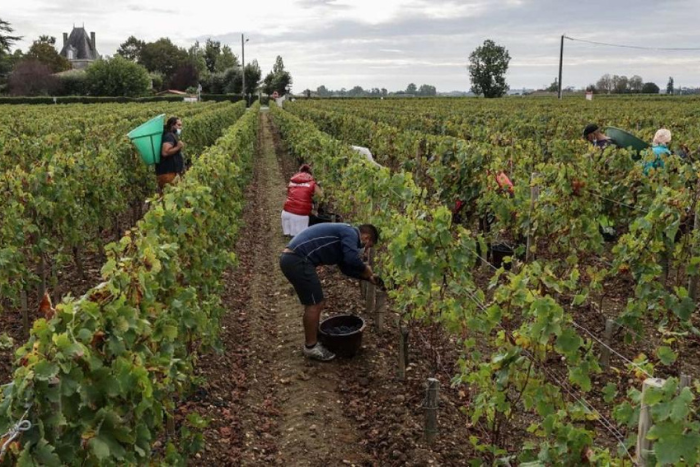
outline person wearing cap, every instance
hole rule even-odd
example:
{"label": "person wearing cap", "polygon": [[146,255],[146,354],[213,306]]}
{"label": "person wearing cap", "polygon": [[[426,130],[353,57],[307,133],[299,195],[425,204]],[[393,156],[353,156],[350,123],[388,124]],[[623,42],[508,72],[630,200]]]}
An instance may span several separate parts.
{"label": "person wearing cap", "polygon": [[314,196],[321,197],[323,194],[322,190],[313,177],[311,169],[308,164],[302,164],[298,173],[294,174],[291,178],[287,188],[287,197],[281,215],[282,226],[284,235],[294,237],[304,230],[309,226],[309,217],[313,208],[313,200]]}
{"label": "person wearing cap", "polygon": [[644,167],[643,171],[645,175],[648,175],[651,169],[662,169],[665,165],[664,159],[673,154],[668,147],[671,142],[672,135],[670,130],[663,128],[657,131],[653,139],[652,150],[654,156],[653,160],[644,162]]}
{"label": "person wearing cap", "polygon": [[583,138],[590,142],[594,146],[601,149],[604,149],[610,145],[616,144],[614,140],[603,133],[600,129],[598,125],[592,123],[585,126],[583,133]]}
{"label": "person wearing cap", "polygon": [[342,223],[324,223],[309,227],[290,241],[280,256],[280,267],[284,275],[293,286],[304,309],[303,323],[305,342],[302,351],[306,358],[323,361],[335,359],[335,354],[316,341],[321,313],[325,303],[322,286],[316,271],[317,266],[328,265],[337,265],[342,273],[350,277],[368,281],[378,286],[382,282],[373,272],[370,266],[362,261],[363,249],[374,247],[379,240],[379,230],[371,224],[363,224],[357,227]]}

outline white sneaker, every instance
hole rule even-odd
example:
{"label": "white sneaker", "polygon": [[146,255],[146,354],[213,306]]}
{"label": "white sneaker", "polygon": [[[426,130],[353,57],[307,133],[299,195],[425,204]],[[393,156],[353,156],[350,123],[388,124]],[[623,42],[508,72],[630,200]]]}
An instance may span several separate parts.
{"label": "white sneaker", "polygon": [[336,355],[327,349],[318,341],[313,348],[309,349],[304,344],[303,349],[303,353],[307,358],[322,361],[329,361],[335,358]]}

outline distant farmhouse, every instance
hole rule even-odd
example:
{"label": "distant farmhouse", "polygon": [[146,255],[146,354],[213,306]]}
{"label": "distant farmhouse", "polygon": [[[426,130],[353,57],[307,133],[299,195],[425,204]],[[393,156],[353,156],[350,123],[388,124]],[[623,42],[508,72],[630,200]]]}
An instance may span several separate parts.
{"label": "distant farmhouse", "polygon": [[73,69],[84,69],[88,67],[90,63],[100,58],[96,48],[95,32],[91,32],[89,37],[84,27],[78,28],[74,27],[69,37],[68,33],[63,32],[63,46],[61,50],[60,55],[64,57],[70,61]]}

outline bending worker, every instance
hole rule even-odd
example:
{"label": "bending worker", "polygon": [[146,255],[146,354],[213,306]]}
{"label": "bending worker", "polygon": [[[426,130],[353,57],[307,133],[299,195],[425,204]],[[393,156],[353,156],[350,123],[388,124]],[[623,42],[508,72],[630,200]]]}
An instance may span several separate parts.
{"label": "bending worker", "polygon": [[304,309],[303,323],[305,338],[303,353],[307,358],[323,361],[330,361],[336,356],[317,341],[317,334],[321,313],[325,303],[321,284],[316,271],[317,267],[323,265],[338,265],[341,271],[348,276],[369,281],[376,285],[378,279],[373,273],[371,268],[361,260],[363,249],[374,246],[379,238],[378,230],[373,225],[364,224],[357,227],[340,223],[323,223],[309,227],[295,237],[283,251],[280,260],[281,270],[294,288]]}
{"label": "bending worker", "polygon": [[302,164],[298,173],[294,174],[291,178],[287,188],[287,197],[281,215],[282,226],[284,235],[294,237],[309,226],[309,218],[312,211],[314,197],[322,197],[323,193],[321,188],[313,177],[311,169],[308,164]]}

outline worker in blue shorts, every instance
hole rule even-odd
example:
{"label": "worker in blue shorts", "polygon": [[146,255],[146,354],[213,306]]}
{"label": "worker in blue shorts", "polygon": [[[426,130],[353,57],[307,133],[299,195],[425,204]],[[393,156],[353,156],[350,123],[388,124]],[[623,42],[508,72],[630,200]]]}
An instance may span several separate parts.
{"label": "worker in blue shorts", "polygon": [[379,240],[379,232],[372,224],[364,224],[357,227],[341,223],[323,223],[309,227],[294,237],[280,255],[280,268],[294,288],[304,308],[303,324],[305,335],[305,343],[302,353],[308,358],[323,361],[330,361],[336,356],[317,341],[317,334],[321,313],[325,303],[322,287],[316,271],[317,267],[323,265],[338,265],[341,271],[347,276],[364,280],[377,284],[379,280],[373,273],[371,267],[362,261],[363,249],[373,247]]}

